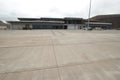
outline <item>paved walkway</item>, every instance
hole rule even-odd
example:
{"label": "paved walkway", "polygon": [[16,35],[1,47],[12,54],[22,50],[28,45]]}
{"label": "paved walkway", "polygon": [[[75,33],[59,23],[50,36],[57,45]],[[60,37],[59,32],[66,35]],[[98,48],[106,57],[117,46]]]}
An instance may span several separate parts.
{"label": "paved walkway", "polygon": [[30,31],[14,30],[12,31],[0,31],[0,80],[120,80],[120,31],[110,30],[112,31],[93,31],[65,30],[32,30]]}

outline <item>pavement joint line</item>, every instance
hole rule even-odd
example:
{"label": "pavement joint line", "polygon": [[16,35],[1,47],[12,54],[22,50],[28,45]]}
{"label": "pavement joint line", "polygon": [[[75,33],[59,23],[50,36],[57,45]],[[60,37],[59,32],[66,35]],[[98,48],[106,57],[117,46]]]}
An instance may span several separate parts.
{"label": "pavement joint line", "polygon": [[[7,47],[9,46],[5,47],[0,47],[1,48],[10,48],[23,47],[33,47],[46,46],[52,46],[52,43],[48,44],[44,44],[40,45],[31,45],[19,46],[13,46]],[[105,42],[109,42],[107,41],[101,41],[98,43],[91,42],[81,43],[70,43],[72,44],[67,43],[63,44],[65,43],[61,44],[62,43],[58,44],[60,43],[56,44],[53,45],[74,45],[87,44],[97,44]],[[120,42],[120,41],[110,41],[113,42]],[[111,46],[112,46],[112,45],[111,44]]]}
{"label": "pavement joint line", "polygon": [[33,47],[46,46],[53,46],[50,44],[46,45],[39,45],[27,46],[17,46],[5,47],[0,47],[1,48],[18,48],[21,47],[19,48],[24,47]]}
{"label": "pavement joint line", "polygon": [[60,34],[60,35],[64,35],[65,34],[59,31],[56,32]]}
{"label": "pavement joint line", "polygon": [[57,60],[57,59],[54,46],[53,39],[52,40],[53,53],[55,58],[55,60],[58,73],[59,79],[62,80],[61,77],[59,67]]}
{"label": "pavement joint line", "polygon": [[15,73],[26,72],[33,71],[42,70],[53,69],[57,68],[56,69],[68,67],[77,66],[85,65],[90,64],[96,64],[97,63],[98,64],[106,62],[109,62],[114,61],[112,62],[116,61],[120,61],[120,58],[107,58],[109,59],[97,60],[99,61],[94,61],[83,63],[74,63],[61,65],[56,66],[58,65],[49,67],[43,68],[37,68],[39,69],[35,68],[37,69],[33,68],[35,69],[24,70],[18,71],[8,72],[4,72],[0,73],[1,74]]}
{"label": "pavement joint line", "polygon": [[54,36],[56,36],[55,32],[52,30],[51,31]]}

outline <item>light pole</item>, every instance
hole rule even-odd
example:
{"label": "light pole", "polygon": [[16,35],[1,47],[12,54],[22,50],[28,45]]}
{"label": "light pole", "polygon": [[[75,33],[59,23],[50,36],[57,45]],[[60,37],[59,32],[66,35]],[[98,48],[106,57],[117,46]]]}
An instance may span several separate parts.
{"label": "light pole", "polygon": [[92,0],[90,0],[89,9],[88,19],[88,23],[87,27],[88,25],[87,29],[89,29],[90,25],[90,20],[91,10],[91,6]]}

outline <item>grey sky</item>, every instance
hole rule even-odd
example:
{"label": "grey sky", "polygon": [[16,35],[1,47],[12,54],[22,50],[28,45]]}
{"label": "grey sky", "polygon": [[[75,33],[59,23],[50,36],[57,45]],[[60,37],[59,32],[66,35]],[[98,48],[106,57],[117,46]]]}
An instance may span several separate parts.
{"label": "grey sky", "polygon": [[[89,1],[91,0],[0,0],[0,19],[5,20],[16,20],[18,16],[19,17],[30,17],[34,18],[33,17],[37,18],[42,17],[60,17],[58,18],[63,17],[77,17],[86,18],[88,17],[88,13]],[[99,15],[104,14],[120,14],[120,0],[92,0],[92,7],[91,16]]]}

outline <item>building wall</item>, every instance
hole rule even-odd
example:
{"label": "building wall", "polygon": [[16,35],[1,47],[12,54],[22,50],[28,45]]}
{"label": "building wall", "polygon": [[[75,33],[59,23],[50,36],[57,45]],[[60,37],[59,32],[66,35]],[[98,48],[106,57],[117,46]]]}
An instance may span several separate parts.
{"label": "building wall", "polygon": [[68,30],[77,30],[81,29],[86,25],[82,24],[68,24],[67,27],[68,25]]}
{"label": "building wall", "polygon": [[0,24],[0,30],[6,30],[7,28],[7,26],[1,26]]}
{"label": "building wall", "polygon": [[[26,24],[25,24],[21,23],[13,23],[10,25],[10,29],[15,30],[23,30],[24,27],[25,29]],[[26,25],[29,25],[29,26],[32,30],[32,24],[28,24]]]}
{"label": "building wall", "polygon": [[78,24],[68,24],[67,26],[69,27],[66,29],[71,30],[77,30],[79,26]]}
{"label": "building wall", "polygon": [[32,24],[29,24],[29,26],[32,30],[33,27]]}
{"label": "building wall", "polygon": [[19,24],[21,23],[16,24],[18,23],[14,23],[12,24],[11,25],[11,29],[14,30],[22,30],[23,28],[24,26],[25,28],[25,24]]}
{"label": "building wall", "polygon": [[73,24],[68,24],[67,26],[69,27],[66,29],[72,30],[76,29],[75,28]]}

